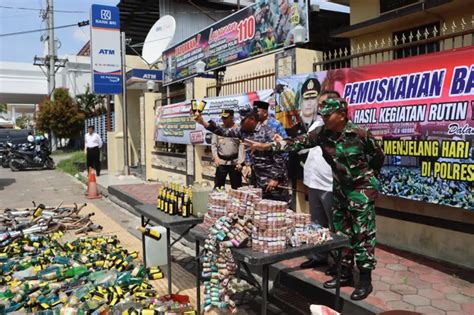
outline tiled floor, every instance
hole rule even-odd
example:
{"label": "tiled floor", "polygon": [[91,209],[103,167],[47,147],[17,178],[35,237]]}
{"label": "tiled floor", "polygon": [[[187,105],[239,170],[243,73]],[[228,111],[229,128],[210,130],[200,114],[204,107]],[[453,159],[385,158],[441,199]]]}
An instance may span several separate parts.
{"label": "tiled floor", "polygon": [[156,204],[158,194],[159,184],[128,184],[124,185],[118,185],[113,187],[118,189],[124,193],[132,197],[137,200],[139,200],[144,204]]}
{"label": "tiled floor", "polygon": [[[409,310],[427,314],[474,314],[474,283],[464,280],[453,274],[453,267],[448,270],[440,264],[417,257],[410,257],[408,253],[402,255],[393,253],[385,249],[376,249],[377,267],[373,272],[373,281],[374,291],[364,302],[383,310]],[[323,282],[330,279],[320,271],[312,269],[296,271],[298,273],[302,273],[314,281]],[[299,258],[282,262],[287,267],[295,269],[305,258]],[[344,287],[341,291],[349,296],[354,288]]]}

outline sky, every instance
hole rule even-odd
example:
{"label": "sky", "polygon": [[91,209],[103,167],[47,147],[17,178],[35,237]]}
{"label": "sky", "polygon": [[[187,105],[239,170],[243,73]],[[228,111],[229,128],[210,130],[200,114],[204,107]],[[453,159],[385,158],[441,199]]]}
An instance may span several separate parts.
{"label": "sky", "polygon": [[[46,24],[42,22],[40,15],[40,10],[46,7],[47,0],[0,0],[0,61],[24,62],[32,64],[35,55],[42,57],[44,56],[44,48],[40,38],[44,32],[37,32],[23,35],[1,36],[2,34],[46,28]],[[89,20],[89,14],[91,3],[116,6],[120,0],[53,0],[54,10],[75,11],[71,13],[59,12],[54,12],[54,22],[55,26],[74,24],[85,20]],[[55,30],[55,38],[59,40],[61,45],[58,51],[58,56],[61,57],[68,54],[76,55],[79,51],[90,38],[90,31],[89,26],[79,28],[76,26],[68,28],[60,29]],[[5,7],[13,7],[17,9],[3,8]]]}

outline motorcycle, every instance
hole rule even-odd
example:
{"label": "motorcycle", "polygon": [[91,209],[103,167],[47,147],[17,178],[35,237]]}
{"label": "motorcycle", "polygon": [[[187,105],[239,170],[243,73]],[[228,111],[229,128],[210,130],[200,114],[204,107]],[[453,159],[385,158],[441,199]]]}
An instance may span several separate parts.
{"label": "motorcycle", "polygon": [[19,149],[23,149],[27,146],[24,144],[20,144],[16,145],[11,142],[5,142],[2,149],[0,152],[0,162],[2,167],[5,168],[9,168],[9,163],[13,155],[12,156],[12,151],[15,150]]}
{"label": "motorcycle", "polygon": [[5,142],[3,145],[1,150],[0,151],[0,161],[3,168],[9,168],[9,163],[11,156],[11,151],[13,148],[14,147],[12,143],[10,142]]}
{"label": "motorcycle", "polygon": [[40,141],[38,154],[34,145],[27,146],[27,148],[22,150],[11,150],[11,158],[9,162],[10,169],[13,171],[18,171],[26,169],[54,169],[55,167],[54,162],[50,156],[51,152],[46,138]]}

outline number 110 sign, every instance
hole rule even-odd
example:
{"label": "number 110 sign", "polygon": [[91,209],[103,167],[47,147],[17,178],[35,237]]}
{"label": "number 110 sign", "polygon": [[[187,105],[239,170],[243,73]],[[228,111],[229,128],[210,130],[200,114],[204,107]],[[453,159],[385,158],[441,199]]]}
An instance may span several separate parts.
{"label": "number 110 sign", "polygon": [[253,38],[255,34],[255,20],[254,16],[250,16],[239,22],[238,27],[238,43],[240,43],[248,40],[253,39]]}

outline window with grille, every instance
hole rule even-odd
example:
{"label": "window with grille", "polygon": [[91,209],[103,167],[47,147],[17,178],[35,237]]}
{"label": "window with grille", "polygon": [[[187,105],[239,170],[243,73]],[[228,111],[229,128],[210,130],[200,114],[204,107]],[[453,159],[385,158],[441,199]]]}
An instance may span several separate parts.
{"label": "window with grille", "polygon": [[[408,57],[421,55],[440,51],[440,45],[439,41],[426,41],[439,34],[440,26],[439,22],[435,23],[429,24],[393,33],[393,39],[394,47],[401,46],[405,46],[394,50],[394,59],[400,59]],[[416,42],[423,42],[417,45]]]}

